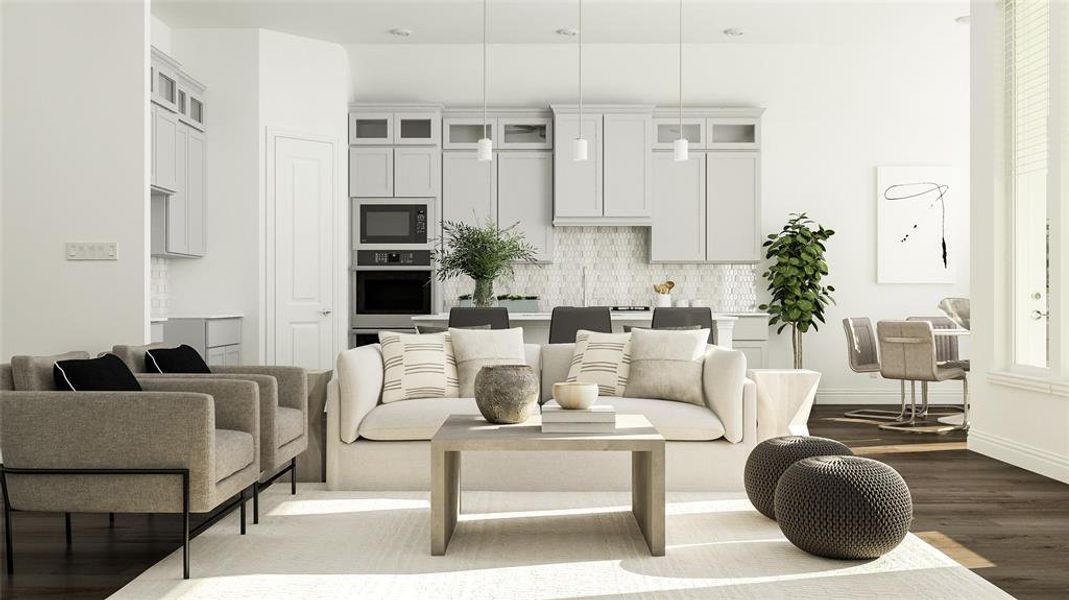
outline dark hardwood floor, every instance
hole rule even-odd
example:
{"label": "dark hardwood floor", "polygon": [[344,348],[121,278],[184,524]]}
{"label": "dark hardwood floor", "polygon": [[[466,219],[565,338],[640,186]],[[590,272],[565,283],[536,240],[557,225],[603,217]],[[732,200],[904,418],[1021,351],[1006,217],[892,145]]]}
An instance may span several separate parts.
{"label": "dark hardwood floor", "polygon": [[[844,441],[859,454],[882,460],[897,469],[909,484],[914,502],[913,532],[1002,589],[1019,598],[1069,598],[1069,486],[964,450],[966,437],[958,432],[942,436],[883,431],[870,424],[840,418],[847,406],[817,406],[810,421],[811,433]],[[16,576],[0,575],[0,598],[14,600],[37,598],[104,598],[180,546],[179,521],[173,516],[117,515],[115,527],[109,527],[107,515],[73,515],[73,546],[68,549],[64,542],[63,514],[15,513]]]}

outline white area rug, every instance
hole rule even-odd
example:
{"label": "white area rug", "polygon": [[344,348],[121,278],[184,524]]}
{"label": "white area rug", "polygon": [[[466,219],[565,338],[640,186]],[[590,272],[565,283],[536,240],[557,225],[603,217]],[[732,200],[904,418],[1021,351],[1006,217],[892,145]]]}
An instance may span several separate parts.
{"label": "white area rug", "polygon": [[785,541],[776,524],[757,513],[743,496],[719,494],[670,494],[667,510],[667,556],[651,557],[629,509],[629,495],[618,493],[465,492],[462,517],[445,557],[430,557],[429,504],[427,494],[339,492],[303,487],[295,498],[277,485],[261,497],[261,522],[240,537],[235,512],[192,541],[191,580],[181,580],[181,550],[158,563],[112,597],[144,599],[157,598],[381,598],[396,599],[571,598],[629,600],[661,598],[834,599],[838,598],[981,599],[1010,597],[912,534],[894,551],[875,561],[836,561],[809,556]]}

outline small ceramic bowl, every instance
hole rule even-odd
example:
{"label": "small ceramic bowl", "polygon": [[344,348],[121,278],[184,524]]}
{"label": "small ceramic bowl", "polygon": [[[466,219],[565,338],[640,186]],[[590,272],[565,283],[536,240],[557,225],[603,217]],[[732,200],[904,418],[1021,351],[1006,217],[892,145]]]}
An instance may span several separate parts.
{"label": "small ceramic bowl", "polygon": [[553,397],[562,408],[569,409],[584,409],[588,408],[596,402],[599,390],[596,384],[589,383],[567,382],[554,383],[553,390]]}

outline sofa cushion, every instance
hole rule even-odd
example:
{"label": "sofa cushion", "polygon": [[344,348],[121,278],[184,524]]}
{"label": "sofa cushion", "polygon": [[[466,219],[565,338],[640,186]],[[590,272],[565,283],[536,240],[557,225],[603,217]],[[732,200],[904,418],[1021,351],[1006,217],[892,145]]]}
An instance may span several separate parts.
{"label": "sofa cushion", "polygon": [[225,429],[215,429],[215,482],[220,481],[244,468],[253,462],[254,448],[253,436],[247,432]]}
{"label": "sofa cushion", "polygon": [[633,329],[632,334],[630,374],[624,396],[638,398],[651,398],[681,401],[705,407],[702,385],[703,362],[710,330],[677,331]]}
{"label": "sofa cushion", "polygon": [[190,373],[205,374],[212,372],[197,350],[185,344],[172,348],[150,348],[146,350],[144,368],[147,373]]}
{"label": "sofa cushion", "polygon": [[277,433],[276,440],[279,447],[299,437],[303,432],[304,427],[302,410],[279,406],[276,413],[276,427]]}
{"label": "sofa cushion", "polygon": [[49,391],[56,390],[53,374],[53,365],[59,360],[68,360],[89,359],[89,352],[75,351],[61,354],[45,356],[13,356],[11,360],[11,372],[13,388],[16,391]]}
{"label": "sofa cushion", "polygon": [[57,390],[72,391],[142,391],[142,387],[128,367],[118,356],[109,353],[94,359],[58,360],[52,367],[55,386]]}
{"label": "sofa cushion", "polygon": [[432,399],[418,399],[379,405],[369,412],[360,425],[359,436],[371,440],[388,441],[417,440],[430,440],[445,420],[452,414],[476,415],[480,414],[473,398],[436,398]]}
{"label": "sofa cushion", "polygon": [[382,395],[382,403],[423,398],[458,397],[457,366],[450,334],[405,334],[384,331],[379,333],[384,369],[384,379]]}
{"label": "sofa cushion", "polygon": [[451,328],[449,333],[451,337],[456,360],[459,379],[459,397],[474,397],[474,378],[482,367],[493,365],[520,365],[527,364],[522,328],[517,328],[483,331]]}
{"label": "sofa cushion", "polygon": [[630,370],[631,335],[594,332],[580,329],[577,333],[573,358],[566,381],[598,384],[599,393],[608,396],[622,396],[626,388]]}
{"label": "sofa cushion", "polygon": [[714,412],[703,406],[669,400],[623,397],[598,397],[597,405],[612,405],[618,414],[643,414],[667,441],[699,441],[714,440],[723,437],[725,430],[724,425]]}

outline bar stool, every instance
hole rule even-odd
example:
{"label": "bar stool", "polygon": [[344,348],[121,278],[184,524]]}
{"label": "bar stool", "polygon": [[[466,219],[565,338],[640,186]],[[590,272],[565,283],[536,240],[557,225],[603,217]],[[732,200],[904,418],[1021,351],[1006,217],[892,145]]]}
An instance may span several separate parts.
{"label": "bar stool", "polygon": [[711,307],[656,307],[653,313],[651,329],[667,329],[694,326],[709,329],[709,344],[715,344]]}
{"label": "bar stool", "polygon": [[608,307],[561,307],[553,308],[551,317],[549,337],[549,344],[576,342],[576,335],[579,329],[597,332],[611,333],[612,329],[610,311]]}
{"label": "bar stool", "polygon": [[476,326],[489,325],[491,329],[508,329],[510,325],[508,310],[504,307],[453,307],[450,312],[448,327],[461,328]]}
{"label": "bar stool", "polygon": [[[916,432],[945,433],[951,430],[968,428],[968,389],[967,372],[959,367],[942,367],[938,365],[935,335],[931,323],[927,321],[882,321],[877,324],[881,370],[881,375],[885,378],[911,382],[911,408],[908,419],[879,425],[883,429]],[[959,379],[963,384],[963,423],[958,426],[927,423],[917,418],[920,414],[916,406],[916,382],[935,382]]]}

